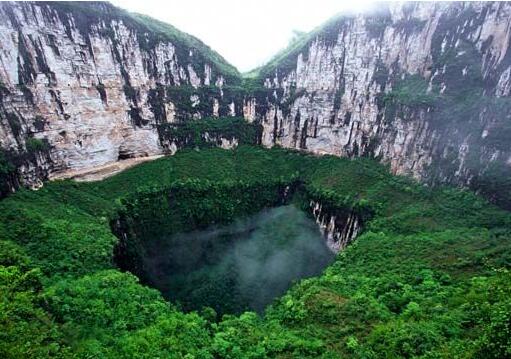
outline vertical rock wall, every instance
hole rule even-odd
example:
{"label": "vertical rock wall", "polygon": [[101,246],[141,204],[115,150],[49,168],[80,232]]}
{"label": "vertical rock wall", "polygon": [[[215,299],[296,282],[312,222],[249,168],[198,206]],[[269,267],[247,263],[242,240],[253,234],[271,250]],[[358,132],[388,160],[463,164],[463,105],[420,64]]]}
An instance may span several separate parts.
{"label": "vertical rock wall", "polygon": [[392,172],[411,175],[431,183],[474,184],[485,176],[493,178],[492,169],[499,168],[504,178],[511,173],[511,102],[509,96],[511,89],[511,3],[483,2],[423,2],[382,5],[371,13],[337,18],[301,40],[302,46],[296,46],[260,70],[261,85],[267,90],[264,95],[256,96],[245,103],[246,117],[261,122],[264,127],[263,144],[301,149],[319,154],[332,154],[342,156],[372,156],[390,164]]}
{"label": "vertical rock wall", "polygon": [[339,210],[333,212],[323,209],[323,204],[317,201],[311,200],[309,206],[311,212],[319,227],[322,234],[325,238],[328,246],[333,252],[337,253],[346,247],[350,242],[354,240],[359,233],[362,225],[360,218],[352,211],[348,212]]}
{"label": "vertical rock wall", "polygon": [[[158,124],[179,121],[187,118],[236,113],[231,99],[223,97],[222,87],[238,82],[237,71],[198,40],[171,27],[140,16],[129,14],[106,3],[32,3],[13,2],[0,4],[0,146],[12,156],[27,157],[19,163],[22,183],[35,184],[39,179],[60,171],[98,166],[119,159],[157,154],[162,152],[158,134]],[[28,139],[43,146],[33,149],[26,144]],[[30,151],[39,153],[33,156],[26,156]]]}
{"label": "vertical rock wall", "polygon": [[140,15],[129,14],[106,3],[0,2],[0,183],[7,183],[8,191],[19,184],[38,185],[41,180],[63,171],[97,166],[120,159],[174,151],[172,144],[162,140],[161,130],[166,124],[213,116],[243,116],[249,122],[263,125],[262,143],[267,146],[279,145],[320,154],[375,157],[389,164],[393,172],[412,175],[428,183],[448,183],[469,186],[511,207],[511,84],[511,3],[483,2],[434,2],[381,4],[374,12],[338,17],[298,41],[291,49],[261,68],[257,78],[242,81],[236,70],[200,41],[170,26]]}

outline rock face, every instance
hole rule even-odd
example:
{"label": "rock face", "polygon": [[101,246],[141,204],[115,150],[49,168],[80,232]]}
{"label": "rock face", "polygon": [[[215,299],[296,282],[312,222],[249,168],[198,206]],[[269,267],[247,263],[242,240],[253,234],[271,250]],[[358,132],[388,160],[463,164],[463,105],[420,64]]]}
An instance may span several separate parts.
{"label": "rock face", "polygon": [[[96,166],[121,159],[162,153],[157,126],[162,123],[179,121],[186,117],[202,117],[223,112],[231,112],[231,101],[222,97],[222,87],[238,80],[237,71],[198,40],[171,27],[143,17],[126,13],[107,3],[31,3],[14,2],[0,4],[0,146],[17,159],[22,181],[31,185],[37,184],[40,179],[58,172]],[[207,94],[195,94],[202,86],[210,89]]]}
{"label": "rock face", "polygon": [[511,176],[511,105],[509,97],[511,89],[511,3],[421,3],[386,4],[369,14],[346,16],[334,19],[318,30],[300,40],[301,46],[296,46],[260,70],[261,81],[270,94],[246,100],[245,112],[251,120],[259,121],[264,125],[263,144],[302,149],[319,154],[332,154],[342,156],[372,156],[390,164],[392,171],[399,174],[409,174],[429,183],[453,183],[477,187],[486,180],[496,178],[495,172],[504,177]]}
{"label": "rock face", "polygon": [[[511,49],[511,2],[393,3],[364,14],[338,17],[294,43],[291,48],[260,69],[255,79],[242,80],[237,71],[200,41],[156,20],[127,13],[107,3],[0,3],[0,183],[8,183],[8,191],[20,183],[36,186],[41,180],[63,171],[94,167],[121,159],[176,151],[175,143],[162,135],[161,128],[171,123],[212,116],[243,116],[249,122],[263,126],[262,143],[267,146],[279,145],[317,153],[344,156],[372,156],[390,164],[392,172],[412,175],[428,183],[448,183],[471,187],[511,208]],[[221,145],[228,147],[234,144],[220,140]],[[7,190],[0,187],[0,196]]]}
{"label": "rock face", "polygon": [[324,211],[322,203],[311,200],[309,204],[309,209],[320,229],[322,235],[325,237],[327,245],[332,252],[337,253],[344,249],[348,244],[356,238],[361,229],[361,222],[358,216],[354,212],[337,210],[336,213],[329,213],[329,211]]}

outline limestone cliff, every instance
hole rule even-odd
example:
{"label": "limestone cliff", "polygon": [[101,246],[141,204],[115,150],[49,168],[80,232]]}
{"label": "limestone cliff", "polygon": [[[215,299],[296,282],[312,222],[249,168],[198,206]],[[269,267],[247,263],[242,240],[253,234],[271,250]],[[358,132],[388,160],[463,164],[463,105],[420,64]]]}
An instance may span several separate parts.
{"label": "limestone cliff", "polygon": [[10,186],[15,186],[18,181],[33,185],[58,171],[91,167],[124,158],[157,154],[163,151],[157,127],[163,123],[180,121],[185,118],[236,114],[236,109],[221,88],[239,83],[239,73],[219,55],[198,40],[170,26],[142,16],[125,12],[107,3],[33,3],[11,2],[0,4],[0,145],[3,150],[2,156],[10,159],[10,166],[19,167],[18,172],[10,175]]}
{"label": "limestone cliff", "polygon": [[[200,41],[156,20],[125,12],[107,3],[30,3],[0,3],[0,183],[7,183],[9,188],[0,188],[0,196],[20,183],[33,185],[62,171],[93,167],[124,158],[152,155],[176,150],[176,123],[212,116],[240,116],[263,127],[262,143],[267,146],[279,145],[324,154],[344,156],[371,156],[390,164],[392,172],[412,175],[428,183],[448,183],[471,187],[511,209],[511,54],[511,3],[483,2],[397,3],[381,4],[372,12],[336,17],[323,26],[299,39],[251,76],[242,80],[236,69]],[[213,142],[224,144],[224,138],[218,133]]]}
{"label": "limestone cliff", "polygon": [[[244,110],[250,118],[261,122],[264,127],[263,144],[302,149],[320,154],[333,154],[343,156],[372,156],[390,164],[392,172],[411,175],[430,183],[455,183],[490,192],[490,187],[509,182],[511,159],[511,103],[509,97],[511,89],[511,3],[484,2],[480,3],[423,3],[382,4],[370,13],[337,17],[315,31],[299,39],[267,65],[258,70],[258,82],[268,91],[246,101]],[[491,197],[500,196],[495,193],[485,193]]]}

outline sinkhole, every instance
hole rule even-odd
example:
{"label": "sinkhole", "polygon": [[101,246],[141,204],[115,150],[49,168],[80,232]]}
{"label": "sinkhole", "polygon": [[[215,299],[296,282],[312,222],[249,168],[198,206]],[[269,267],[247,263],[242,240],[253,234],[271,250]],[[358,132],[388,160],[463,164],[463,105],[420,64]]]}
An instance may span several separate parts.
{"label": "sinkhole", "polygon": [[261,313],[273,300],[285,293],[296,280],[320,274],[324,268],[334,261],[335,254],[327,244],[326,226],[321,226],[316,222],[331,222],[331,217],[317,212],[317,206],[286,186],[279,186],[262,190],[245,189],[238,193],[233,189],[216,189],[212,195],[205,189],[196,192],[180,189],[161,196],[152,195],[145,199],[136,199],[136,204],[115,223],[114,232],[121,240],[115,251],[115,261],[120,268],[131,272],[139,277],[142,283],[159,290],[166,299],[176,304],[184,311],[201,310],[206,307],[213,308],[219,317],[224,314],[237,314],[249,310]]}

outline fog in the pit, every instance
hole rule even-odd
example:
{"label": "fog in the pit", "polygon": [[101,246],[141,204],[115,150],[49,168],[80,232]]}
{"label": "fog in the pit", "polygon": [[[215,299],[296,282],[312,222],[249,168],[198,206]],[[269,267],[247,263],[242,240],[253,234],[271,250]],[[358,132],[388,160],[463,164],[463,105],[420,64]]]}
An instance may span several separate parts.
{"label": "fog in the pit", "polygon": [[154,241],[147,251],[145,262],[146,271],[150,284],[160,290],[166,298],[182,305],[184,310],[199,310],[204,306],[213,307],[219,314],[232,313],[239,313],[246,310],[254,310],[261,312],[274,298],[283,294],[295,280],[319,274],[334,259],[334,254],[329,251],[316,223],[303,212],[291,205],[264,210],[258,214],[223,227],[210,227],[205,230],[183,233]]}

